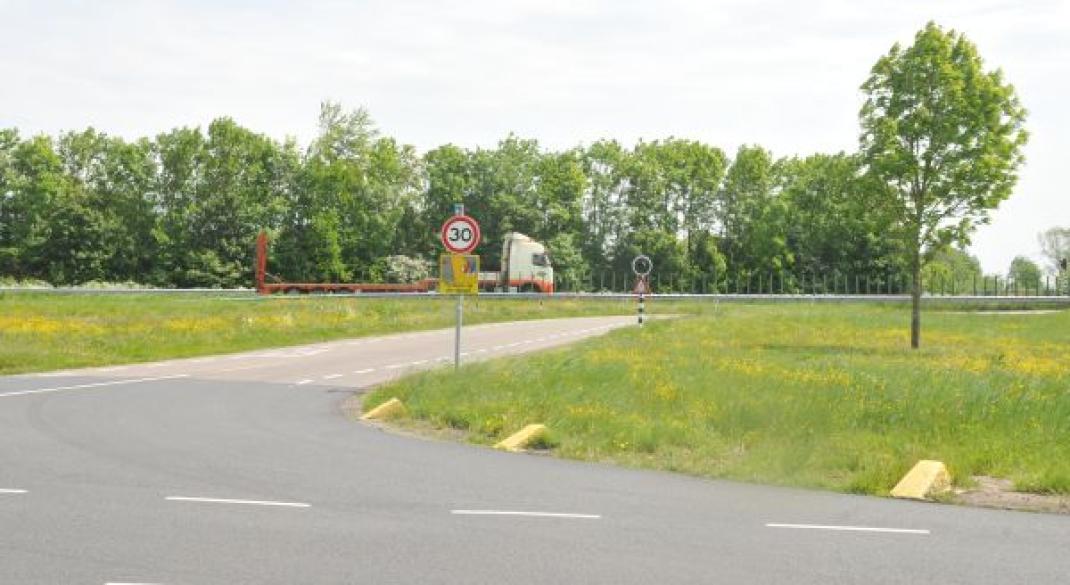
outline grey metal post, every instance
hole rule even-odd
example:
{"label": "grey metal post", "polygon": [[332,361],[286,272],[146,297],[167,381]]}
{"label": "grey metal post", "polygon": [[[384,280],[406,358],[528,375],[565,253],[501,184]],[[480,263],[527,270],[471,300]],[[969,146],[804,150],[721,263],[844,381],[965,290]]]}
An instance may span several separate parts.
{"label": "grey metal post", "polygon": [[461,334],[463,318],[463,295],[457,295],[456,314],[455,345],[454,357],[455,359],[455,369],[460,368],[461,358]]}
{"label": "grey metal post", "polygon": [[[460,368],[461,358],[461,334],[463,319],[463,295],[457,295],[456,314],[455,343],[454,359],[455,357],[455,369]],[[454,203],[454,215],[464,215],[464,205],[461,203]]]}

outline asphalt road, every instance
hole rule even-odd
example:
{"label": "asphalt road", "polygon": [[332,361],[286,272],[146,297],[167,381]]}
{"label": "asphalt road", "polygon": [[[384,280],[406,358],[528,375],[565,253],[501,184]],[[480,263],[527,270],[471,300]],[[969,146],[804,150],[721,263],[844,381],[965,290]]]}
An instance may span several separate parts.
{"label": "asphalt road", "polygon": [[[0,584],[158,583],[162,584],[509,583],[660,583],[819,584],[984,583],[1063,584],[1070,583],[1070,517],[994,511],[705,480],[517,454],[393,434],[344,417],[341,405],[353,392],[415,368],[436,367],[451,354],[452,329],[209,358],[0,379]],[[483,359],[565,343],[631,323],[630,317],[542,321],[467,328],[466,359]]]}

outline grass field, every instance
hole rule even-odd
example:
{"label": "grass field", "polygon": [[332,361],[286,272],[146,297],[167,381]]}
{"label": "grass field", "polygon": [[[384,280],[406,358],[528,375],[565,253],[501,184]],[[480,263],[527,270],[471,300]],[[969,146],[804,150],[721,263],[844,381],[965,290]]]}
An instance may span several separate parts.
{"label": "grass field", "polygon": [[698,475],[824,488],[857,493],[885,494],[914,462],[924,457],[946,461],[958,483],[968,485],[970,476],[983,474],[1014,479],[1018,490],[1070,494],[1070,311],[1044,315],[994,315],[927,312],[923,318],[923,348],[915,352],[908,348],[909,311],[902,307],[803,305],[724,305],[695,316],[615,332],[563,350],[467,366],[458,373],[445,370],[421,374],[375,391],[364,400],[367,409],[395,395],[405,401],[411,416],[399,424],[459,430],[475,443],[490,444],[533,421],[548,424],[557,456],[677,471]]}
{"label": "grass field", "polygon": [[[455,300],[448,298],[381,299],[348,297],[272,298],[224,298],[199,295],[58,295],[35,293],[0,294],[0,375],[211,354],[344,338],[450,326],[454,321]],[[634,303],[618,301],[574,301],[563,299],[536,301],[490,299],[475,299],[465,302],[465,322],[469,324],[500,321],[634,312]]]}

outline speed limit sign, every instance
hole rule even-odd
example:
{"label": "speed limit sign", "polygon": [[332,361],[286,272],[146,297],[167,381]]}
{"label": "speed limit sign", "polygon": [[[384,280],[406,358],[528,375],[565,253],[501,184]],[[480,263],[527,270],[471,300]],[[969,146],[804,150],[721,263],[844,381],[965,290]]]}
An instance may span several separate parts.
{"label": "speed limit sign", "polygon": [[455,215],[447,220],[443,225],[441,231],[441,239],[447,251],[454,254],[467,254],[476,248],[480,242],[481,236],[479,225],[474,219],[466,215]]}

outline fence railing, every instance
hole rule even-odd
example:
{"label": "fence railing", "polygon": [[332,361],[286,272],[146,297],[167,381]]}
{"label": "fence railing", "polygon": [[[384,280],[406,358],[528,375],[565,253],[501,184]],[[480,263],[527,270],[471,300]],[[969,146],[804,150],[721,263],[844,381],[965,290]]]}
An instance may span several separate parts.
{"label": "fence railing", "polygon": [[[649,284],[655,293],[712,294],[833,294],[856,295],[897,295],[910,294],[914,281],[907,275],[848,275],[840,273],[805,273],[801,274],[769,273],[732,274],[717,278],[710,276],[699,276],[654,272],[649,276]],[[966,278],[949,278],[939,277],[923,278],[922,289],[926,295],[954,296],[1070,296],[1070,279],[1065,276],[1045,276],[1027,281],[996,276],[979,276]],[[629,273],[614,271],[593,271],[582,275],[555,274],[555,290],[562,292],[601,292],[624,293],[632,291],[635,285],[635,276]]]}

